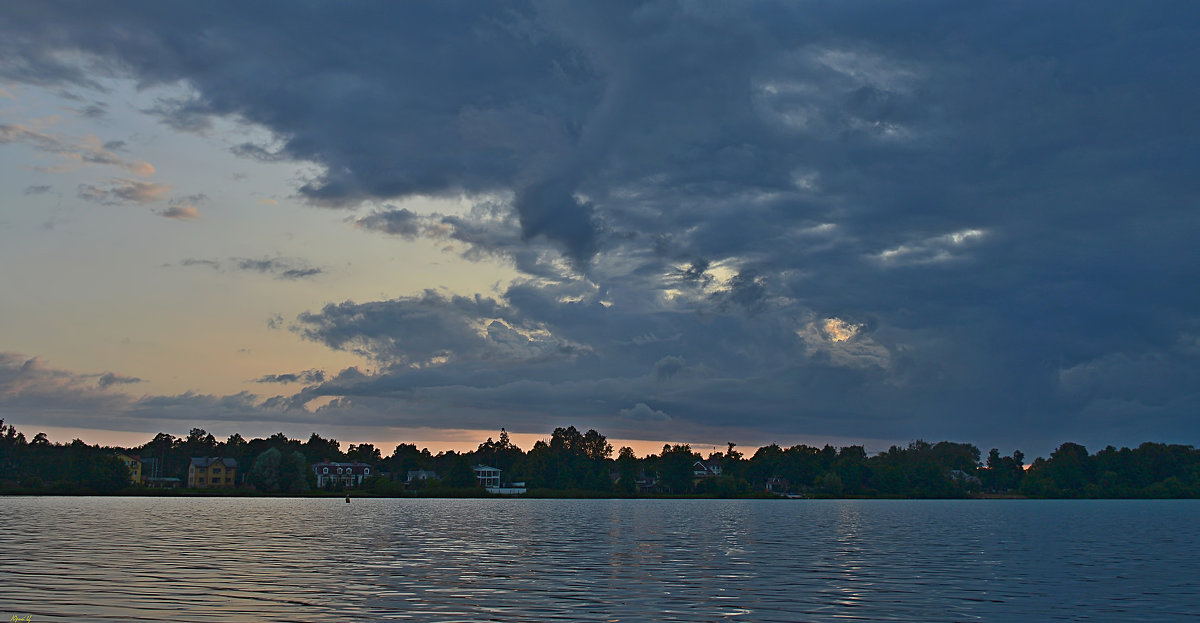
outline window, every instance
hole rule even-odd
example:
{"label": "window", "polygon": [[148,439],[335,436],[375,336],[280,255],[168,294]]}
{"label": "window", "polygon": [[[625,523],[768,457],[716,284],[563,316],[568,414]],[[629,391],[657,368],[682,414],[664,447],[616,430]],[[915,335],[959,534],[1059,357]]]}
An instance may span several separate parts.
{"label": "window", "polygon": [[232,478],[230,477],[226,477],[225,479],[225,483],[229,484],[232,483]]}
{"label": "window", "polygon": [[343,468],[339,467],[337,471],[339,475],[343,473]]}
{"label": "window", "polygon": [[215,474],[221,474],[222,472],[223,471],[219,468],[214,468],[212,473]]}
{"label": "window", "polygon": [[370,468],[365,468],[364,467],[363,472],[365,475],[369,475],[370,473]]}
{"label": "window", "polygon": [[328,474],[329,472],[329,468],[327,467],[323,467],[322,470],[322,474]]}
{"label": "window", "polygon": [[196,481],[200,484],[204,484],[205,482],[205,478],[203,477],[199,477]]}

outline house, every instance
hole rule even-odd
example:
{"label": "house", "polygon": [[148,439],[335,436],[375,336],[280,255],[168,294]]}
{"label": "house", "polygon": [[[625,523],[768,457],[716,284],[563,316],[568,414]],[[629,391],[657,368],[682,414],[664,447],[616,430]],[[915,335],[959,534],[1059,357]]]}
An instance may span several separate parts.
{"label": "house", "polygon": [[492,494],[511,495],[524,494],[527,490],[524,482],[510,483],[501,483],[501,469],[479,464],[472,469],[479,485]]}
{"label": "house", "polygon": [[129,472],[131,485],[138,485],[142,484],[142,462],[139,456],[118,452],[114,455],[125,464]]}
{"label": "house", "polygon": [[316,476],[318,488],[326,488],[340,486],[344,488],[352,488],[361,486],[366,479],[373,475],[374,471],[371,465],[359,462],[326,462],[314,463],[312,467]]}
{"label": "house", "polygon": [[974,475],[959,469],[952,469],[949,474],[949,478],[954,481],[970,486],[981,486],[982,482],[981,479]]}
{"label": "house", "polygon": [[706,478],[720,476],[722,472],[722,468],[720,463],[716,461],[710,461],[696,460],[693,464],[693,478]]}
{"label": "house", "polygon": [[182,479],[174,477],[161,477],[160,460],[154,457],[150,457],[141,459],[141,470],[142,484],[147,487],[152,488],[179,488],[182,484]]}
{"label": "house", "polygon": [[788,479],[778,476],[773,476],[766,480],[766,491],[778,494],[786,494],[793,490],[790,482]]}
{"label": "house", "polygon": [[405,483],[410,484],[427,481],[433,479],[437,479],[437,473],[431,470],[408,470]]}
{"label": "house", "polygon": [[473,470],[479,486],[486,488],[491,487],[499,487],[501,483],[500,480],[501,469],[480,464],[475,466]]}
{"label": "house", "polygon": [[210,457],[192,457],[188,468],[187,483],[188,488],[231,488],[236,486],[237,461],[232,458]]}
{"label": "house", "polygon": [[663,489],[657,473],[652,472],[640,471],[635,480],[635,486],[636,492],[643,494],[653,494],[662,493]]}

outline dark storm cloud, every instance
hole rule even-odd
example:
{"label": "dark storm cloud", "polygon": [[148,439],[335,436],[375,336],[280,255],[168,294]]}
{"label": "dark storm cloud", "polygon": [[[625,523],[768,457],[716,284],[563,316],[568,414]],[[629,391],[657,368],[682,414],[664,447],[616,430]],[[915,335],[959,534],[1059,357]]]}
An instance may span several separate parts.
{"label": "dark storm cloud", "polygon": [[663,358],[656,362],[654,368],[656,377],[660,380],[667,380],[673,377],[683,370],[686,364],[684,358],[673,356],[669,356]]}
{"label": "dark storm cloud", "polygon": [[[1200,7],[1188,2],[970,5],[930,0],[913,3],[603,3],[318,5],[68,5],[23,2],[4,9],[0,76],[36,84],[94,86],[98,69],[133,76],[144,85],[186,83],[189,95],[154,108],[174,128],[202,129],[211,117],[236,117],[272,130],[272,142],[241,144],[234,151],[249,158],[315,162],[323,171],[297,190],[315,204],[385,206],[353,220],[361,227],[400,237],[444,239],[470,259],[508,261],[527,277],[493,298],[433,295],[331,306],[299,317],[294,328],[308,339],[371,356],[386,367],[353,382],[330,378],[319,389],[366,415],[372,400],[408,400],[476,423],[487,406],[653,423],[664,413],[675,426],[743,425],[783,434],[960,437],[1001,443],[1118,434],[1191,441],[1200,431],[1193,415],[1200,358],[1186,347],[1200,331],[1195,202],[1200,154],[1200,60],[1193,44]],[[423,214],[385,205],[388,200],[427,195],[467,196],[477,208],[465,215]],[[672,356],[687,362],[683,371],[655,367]]]}
{"label": "dark storm cloud", "polygon": [[323,268],[311,266],[304,259],[279,257],[273,258],[236,258],[211,259],[187,258],[179,262],[179,266],[204,266],[219,272],[234,271],[256,273],[266,275],[278,280],[292,281],[317,277],[325,272]]}
{"label": "dark storm cloud", "polygon": [[349,302],[328,305],[319,312],[300,314],[294,329],[306,338],[339,350],[348,350],[391,366],[423,366],[465,361],[487,360],[497,362],[539,362],[549,359],[566,359],[578,355],[583,349],[546,331],[542,325],[525,320],[521,315],[492,299],[483,297],[444,296],[430,290],[418,296],[359,304]]}

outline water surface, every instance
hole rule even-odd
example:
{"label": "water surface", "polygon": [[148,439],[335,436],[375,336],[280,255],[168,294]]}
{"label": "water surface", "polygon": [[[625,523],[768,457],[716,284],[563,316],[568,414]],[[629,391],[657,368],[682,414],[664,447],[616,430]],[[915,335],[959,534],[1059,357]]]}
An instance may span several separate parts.
{"label": "water surface", "polygon": [[788,621],[840,621],[1195,620],[1200,618],[1200,507],[1199,501],[992,501],[490,500],[304,499],[222,498],[0,497],[0,554],[4,561],[0,597],[0,620],[32,614],[32,621]]}

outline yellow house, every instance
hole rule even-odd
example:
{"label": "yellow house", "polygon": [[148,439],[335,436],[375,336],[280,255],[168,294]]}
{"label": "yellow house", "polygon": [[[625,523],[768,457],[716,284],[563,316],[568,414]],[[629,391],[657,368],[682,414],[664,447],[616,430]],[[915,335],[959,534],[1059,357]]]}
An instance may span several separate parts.
{"label": "yellow house", "polygon": [[237,463],[235,459],[215,457],[192,457],[189,465],[187,479],[187,488],[225,488],[237,486]]}
{"label": "yellow house", "polygon": [[128,469],[130,476],[130,483],[133,485],[140,485],[142,482],[142,466],[140,457],[134,455],[130,455],[118,452],[114,455],[123,462]]}

